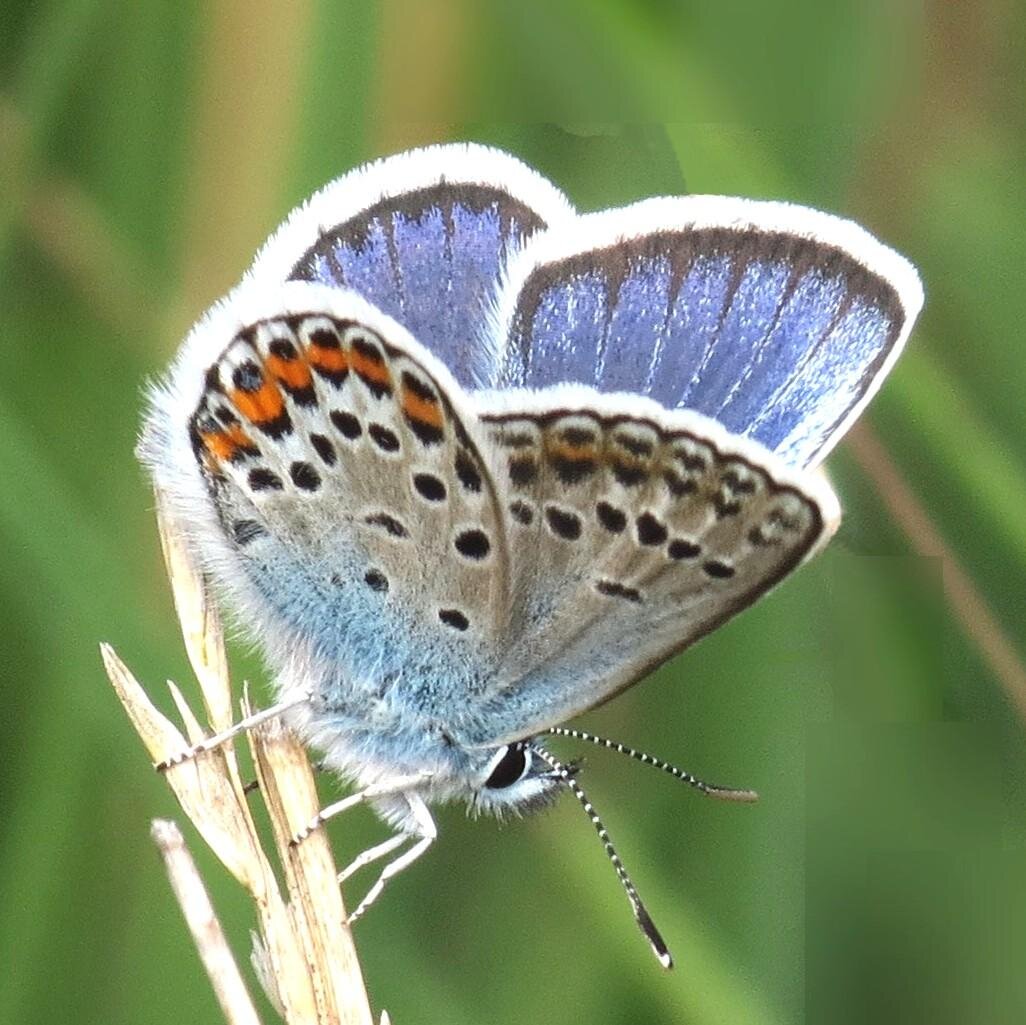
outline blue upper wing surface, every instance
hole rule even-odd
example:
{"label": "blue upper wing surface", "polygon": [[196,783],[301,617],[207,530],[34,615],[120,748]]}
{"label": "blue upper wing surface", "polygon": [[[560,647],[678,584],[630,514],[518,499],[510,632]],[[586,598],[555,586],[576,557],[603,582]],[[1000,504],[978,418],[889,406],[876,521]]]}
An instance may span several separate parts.
{"label": "blue upper wing surface", "polygon": [[500,306],[499,329],[506,342],[496,384],[537,388],[572,380],[605,392],[628,391],[651,397],[668,408],[688,408],[714,418],[736,434],[753,438],[797,467],[815,464],[826,454],[874,392],[902,346],[921,303],[921,288],[912,266],[852,223],[797,207],[709,197],[688,197],[678,200],[650,200],[630,208],[580,217],[575,237],[554,231],[538,238],[513,267],[509,289]]}
{"label": "blue upper wing surface", "polygon": [[410,151],[361,168],[328,185],[292,214],[259,255],[249,276],[250,282],[304,280],[355,291],[406,327],[419,342],[444,362],[461,384],[469,388],[493,377],[493,352],[483,341],[487,313],[508,260],[521,249],[531,235],[573,216],[573,209],[563,195],[543,177],[505,153],[480,145],[453,144]]}
{"label": "blue upper wing surface", "polygon": [[290,278],[352,288],[401,323],[450,368],[463,386],[475,384],[475,361],[482,355],[478,340],[487,308],[507,259],[520,249],[526,237],[545,226],[540,216],[526,205],[490,186],[440,184],[382,201],[348,221],[330,228],[298,259]]}

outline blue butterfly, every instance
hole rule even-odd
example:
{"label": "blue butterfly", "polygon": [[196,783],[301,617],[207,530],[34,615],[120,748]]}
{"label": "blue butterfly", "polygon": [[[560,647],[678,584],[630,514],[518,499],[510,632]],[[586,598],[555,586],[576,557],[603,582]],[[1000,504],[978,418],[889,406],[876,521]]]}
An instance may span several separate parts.
{"label": "blue butterfly", "polygon": [[[151,400],[139,452],[198,561],[267,657],[278,701],[256,718],[278,714],[356,789],[309,827],[357,803],[369,802],[396,833],[356,859],[341,876],[394,854],[351,918],[360,916],[390,878],[421,855],[437,835],[428,805],[453,798],[497,814],[522,811],[570,789],[592,817],[652,950],[666,967],[671,958],[573,772],[541,743],[543,734],[576,737],[652,762],[714,796],[746,800],[752,793],[708,786],[664,762],[560,724],[619,692],[763,595],[824,545],[840,520],[837,499],[816,467],[860,413],[896,361],[922,303],[922,287],[912,265],[851,222],[790,204],[701,196],[654,198],[620,209],[580,215],[553,185],[511,156],[482,146],[450,145],[409,152],[355,170],[311,197],[270,238],[239,285],[198,322]],[[248,719],[171,761],[206,750],[254,722]]]}

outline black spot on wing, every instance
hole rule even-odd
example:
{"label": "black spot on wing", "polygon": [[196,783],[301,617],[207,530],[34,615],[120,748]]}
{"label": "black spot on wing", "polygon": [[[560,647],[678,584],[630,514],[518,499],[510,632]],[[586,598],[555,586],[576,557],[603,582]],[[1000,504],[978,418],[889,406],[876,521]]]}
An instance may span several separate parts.
{"label": "black spot on wing", "polygon": [[580,537],[582,530],[582,524],[579,516],[574,512],[552,505],[547,505],[544,510],[546,520],[551,531],[556,535],[566,540],[576,540]]}
{"label": "black spot on wing", "polygon": [[697,489],[697,483],[691,478],[682,477],[675,469],[668,468],[663,471],[663,479],[668,489],[673,496],[678,498],[693,492]]}
{"label": "black spot on wing", "polygon": [[491,546],[488,536],[482,530],[474,528],[462,532],[454,539],[454,546],[459,553],[466,558],[474,560],[482,560],[489,554]]}
{"label": "black spot on wing", "polygon": [[614,436],[614,441],[625,450],[632,455],[639,457],[651,457],[654,450],[654,443],[649,439],[626,433],[619,433]]}
{"label": "black spot on wing", "polygon": [[460,448],[455,458],[455,470],[460,483],[467,492],[478,493],[482,490],[482,479],[479,471],[471,455],[466,449]]}
{"label": "black spot on wing", "polygon": [[315,433],[311,433],[309,437],[311,444],[317,453],[322,462],[327,466],[333,466],[337,460],[337,455],[334,447],[328,438],[323,435]]}
{"label": "black spot on wing", "polygon": [[579,483],[593,474],[597,468],[597,463],[595,459],[588,457],[577,457],[573,458],[557,454],[550,457],[551,464],[561,482],[568,485]]}
{"label": "black spot on wing", "polygon": [[294,484],[302,490],[311,492],[319,489],[321,485],[321,477],[310,463],[303,461],[294,461],[290,467],[290,476]]}
{"label": "black spot on wing", "polygon": [[354,440],[362,435],[362,427],[358,418],[349,412],[338,410],[333,410],[330,414],[330,418],[332,423],[342,436],[350,440]]}
{"label": "black spot on wing", "polygon": [[433,474],[421,472],[413,475],[413,484],[415,489],[425,499],[432,502],[441,502],[445,500],[448,491],[443,481]]}
{"label": "black spot on wing", "polygon": [[522,456],[518,455],[509,458],[509,474],[511,482],[518,487],[527,487],[537,479],[538,466],[537,461],[531,456]]}
{"label": "black spot on wing", "polygon": [[630,488],[639,486],[647,480],[648,472],[646,465],[618,460],[614,460],[610,464],[614,477],[622,486]]}
{"label": "black spot on wing", "polygon": [[599,501],[596,506],[596,514],[601,525],[611,533],[618,534],[623,532],[626,527],[627,519],[624,512],[604,501]]}
{"label": "black spot on wing", "polygon": [[387,513],[382,512],[367,515],[363,520],[367,525],[379,528],[383,530],[390,535],[397,538],[405,538],[409,536],[406,528],[399,520]]}
{"label": "black spot on wing", "polygon": [[444,433],[441,428],[409,414],[404,411],[404,419],[410,429],[423,444],[428,446],[440,444],[444,438]]}
{"label": "black spot on wing", "polygon": [[734,567],[720,560],[707,560],[702,567],[704,572],[710,577],[716,579],[728,579],[734,576],[735,572]]}
{"label": "black spot on wing", "polygon": [[263,376],[258,366],[249,359],[237,365],[232,374],[232,381],[235,388],[246,393],[254,393],[259,391],[263,384]]}
{"label": "black spot on wing", "polygon": [[400,442],[398,437],[392,430],[378,423],[371,423],[368,427],[368,433],[378,448],[385,452],[392,453],[397,452],[400,447]]}
{"label": "black spot on wing", "polygon": [[600,579],[594,583],[596,590],[605,595],[625,600],[634,603],[640,603],[642,599],[641,592],[636,588],[606,579]]}
{"label": "black spot on wing", "polygon": [[387,593],[389,589],[389,583],[387,578],[379,569],[373,568],[367,571],[364,576],[365,583],[373,590],[379,593]]}
{"label": "black spot on wing", "polygon": [[534,519],[534,511],[529,504],[521,500],[517,499],[510,503],[509,508],[511,514],[518,523],[526,526],[531,524]]}
{"label": "black spot on wing", "polygon": [[251,470],[247,478],[249,486],[253,491],[257,491],[274,490],[278,491],[282,490],[284,486],[280,477],[272,471],[266,468],[260,467]]}
{"label": "black spot on wing", "polygon": [[458,631],[462,632],[467,630],[469,626],[469,621],[466,615],[458,609],[439,609],[438,614],[439,620],[446,625]]}
{"label": "black spot on wing", "polygon": [[675,560],[691,559],[697,557],[701,552],[701,546],[693,541],[683,538],[675,538],[669,542],[667,549],[667,553],[669,557]]}
{"label": "black spot on wing", "polygon": [[666,526],[650,512],[646,512],[637,517],[636,524],[638,540],[641,545],[650,546],[656,546],[661,545],[666,541],[668,534]]}

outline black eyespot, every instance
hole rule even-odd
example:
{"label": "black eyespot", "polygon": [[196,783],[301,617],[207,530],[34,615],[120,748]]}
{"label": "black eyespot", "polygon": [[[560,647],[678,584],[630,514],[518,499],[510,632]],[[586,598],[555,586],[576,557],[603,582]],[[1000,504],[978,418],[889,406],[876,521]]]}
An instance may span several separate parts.
{"label": "black eyespot", "polygon": [[280,477],[269,469],[262,467],[257,467],[250,471],[248,477],[248,482],[250,487],[253,491],[274,490],[282,490],[284,486]]}
{"label": "black eyespot", "polygon": [[507,746],[503,755],[498,761],[484,785],[490,789],[503,789],[517,782],[525,776],[529,766],[528,753],[520,744]]}
{"label": "black eyespot", "polygon": [[703,570],[710,577],[718,579],[728,579],[734,576],[735,570],[733,566],[719,560],[709,560],[703,564]]}
{"label": "black eyespot", "polygon": [[335,449],[328,438],[323,435],[312,432],[309,436],[311,444],[324,464],[328,466],[333,466],[336,462],[337,458]]}
{"label": "black eyespot", "polygon": [[626,526],[626,516],[624,512],[604,501],[599,501],[596,506],[596,512],[600,523],[606,530],[612,533],[622,533]]}
{"label": "black eyespot", "polygon": [[435,475],[427,473],[418,473],[413,476],[414,486],[420,495],[430,502],[442,502],[446,497],[446,488],[444,482]]}
{"label": "black eyespot", "polygon": [[455,471],[462,486],[467,492],[480,493],[482,486],[482,479],[470,454],[465,449],[460,449],[457,453],[455,460]]}
{"label": "black eyespot", "polygon": [[276,338],[271,341],[269,345],[270,352],[275,355],[286,361],[291,361],[297,359],[297,353],[293,344],[286,339]]}
{"label": "black eyespot", "polygon": [[365,583],[373,590],[380,593],[388,592],[389,588],[389,584],[388,580],[380,570],[372,568],[367,571],[364,576]]}
{"label": "black eyespot", "polygon": [[582,526],[580,518],[572,511],[550,505],[545,507],[545,516],[548,524],[553,533],[566,540],[575,541],[581,536]]}
{"label": "black eyespot", "polygon": [[697,557],[701,551],[701,545],[684,538],[676,538],[671,540],[667,548],[667,553],[669,557],[676,560],[689,559]]}
{"label": "black eyespot", "polygon": [[364,517],[364,522],[371,526],[381,528],[393,537],[402,538],[408,537],[408,531],[401,521],[386,513],[381,512],[368,515]]}
{"label": "black eyespot", "polygon": [[439,609],[438,614],[439,620],[448,626],[461,632],[466,631],[469,627],[469,620],[459,609]]}
{"label": "black eyespot", "polygon": [[650,546],[662,545],[667,540],[668,532],[665,525],[649,512],[645,512],[637,518],[636,523],[639,544]]}
{"label": "black eyespot", "polygon": [[377,446],[383,451],[388,452],[393,452],[398,451],[400,447],[400,443],[396,434],[386,427],[377,423],[371,423],[368,428],[368,433]]}
{"label": "black eyespot", "polygon": [[511,502],[509,508],[512,515],[520,524],[529,525],[533,522],[534,517],[534,513],[530,505],[518,499]]}
{"label": "black eyespot", "polygon": [[249,393],[254,393],[260,390],[263,384],[263,376],[256,364],[251,361],[247,360],[235,368],[232,375],[233,383],[237,389]]}
{"label": "black eyespot", "polygon": [[290,476],[296,486],[304,491],[315,491],[321,487],[321,478],[312,465],[304,461],[294,461],[290,467]]}
{"label": "black eyespot", "polygon": [[641,603],[643,599],[641,592],[637,589],[618,582],[604,579],[601,579],[595,582],[595,588],[601,593],[611,597],[620,598],[635,603]]}
{"label": "black eyespot", "polygon": [[490,550],[490,542],[487,535],[479,529],[470,529],[462,532],[455,538],[454,545],[457,551],[466,558],[477,560],[482,560],[487,556]]}
{"label": "black eyespot", "polygon": [[336,429],[347,439],[352,440],[360,436],[362,432],[362,427],[359,420],[352,414],[344,411],[334,410],[329,413],[332,422]]}
{"label": "black eyespot", "polygon": [[521,487],[526,487],[535,481],[538,471],[538,464],[530,455],[513,457],[509,458],[509,476],[514,485]]}

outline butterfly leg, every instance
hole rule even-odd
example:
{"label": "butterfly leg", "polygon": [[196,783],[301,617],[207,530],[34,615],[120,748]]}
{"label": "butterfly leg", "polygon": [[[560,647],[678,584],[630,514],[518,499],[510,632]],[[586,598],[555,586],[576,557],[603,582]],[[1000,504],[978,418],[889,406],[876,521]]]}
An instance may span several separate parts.
{"label": "butterfly leg", "polygon": [[362,868],[386,856],[409,839],[409,834],[401,832],[392,837],[364,851],[338,874],[338,883],[342,883]]}
{"label": "butterfly leg", "polygon": [[324,807],[306,825],[296,832],[290,842],[293,846],[303,841],[313,832],[329,819],[358,805],[375,799],[397,795],[405,795],[407,791],[426,782],[431,777],[426,772],[414,775],[395,778],[375,784]]}
{"label": "butterfly leg", "polygon": [[163,772],[172,767],[190,760],[203,753],[213,750],[242,733],[246,732],[298,705],[306,703],[310,697],[305,696],[279,703],[249,715],[222,732],[203,739],[190,747],[184,749],[155,764],[155,769],[159,772]]}
{"label": "butterfly leg", "polygon": [[403,839],[417,838],[415,843],[405,852],[387,864],[376,881],[353,912],[349,915],[348,924],[354,923],[380,895],[387,881],[409,866],[425,853],[437,836],[437,829],[426,803],[417,793],[407,792],[403,796],[408,806],[409,818],[407,828],[398,836]]}

